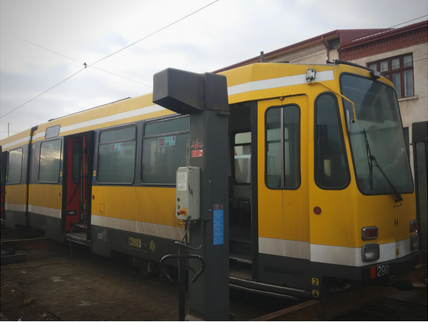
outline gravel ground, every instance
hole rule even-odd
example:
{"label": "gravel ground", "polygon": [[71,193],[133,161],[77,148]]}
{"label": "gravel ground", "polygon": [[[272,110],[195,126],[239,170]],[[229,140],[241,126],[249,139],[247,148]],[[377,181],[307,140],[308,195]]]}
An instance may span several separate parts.
{"label": "gravel ground", "polygon": [[[53,247],[26,250],[27,261],[23,263],[1,265],[1,312],[8,320],[74,320],[78,321],[99,320],[178,320],[178,285],[169,283],[166,279],[156,276],[145,276],[137,269],[130,266],[123,258],[107,259],[91,254],[86,248],[75,245],[70,249],[68,245],[57,245]],[[420,297],[420,305],[392,298],[385,298],[366,307],[343,316],[339,320],[345,321],[352,320],[427,320],[426,289],[420,293],[412,292],[413,296]],[[236,320],[249,320],[291,306],[293,302],[230,290],[230,311],[235,314]]]}

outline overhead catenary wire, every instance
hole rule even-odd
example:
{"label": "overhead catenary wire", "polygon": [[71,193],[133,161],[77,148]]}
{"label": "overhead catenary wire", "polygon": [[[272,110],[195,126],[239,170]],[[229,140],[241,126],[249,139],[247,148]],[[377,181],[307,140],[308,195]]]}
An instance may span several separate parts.
{"label": "overhead catenary wire", "polygon": [[[79,73],[88,67],[96,68],[92,66],[132,46],[160,32],[168,28],[189,17],[212,5],[221,0],[216,0],[212,2],[173,22],[142,38],[114,52],[98,60],[91,64],[84,63],[85,67],[81,69],[75,73],[51,87],[29,100],[15,108],[5,114],[0,116],[0,119],[8,115],[22,107],[41,96],[47,92],[61,84]],[[40,46],[28,41],[28,42],[64,57],[72,60],[78,62],[71,58],[46,48],[42,46]],[[96,69],[127,79],[128,78],[97,68]]]}
{"label": "overhead catenary wire", "polygon": [[97,67],[91,66],[87,65],[89,66],[85,66],[85,68],[89,67],[103,72],[106,73],[113,75],[117,77],[125,79],[129,81],[137,83],[145,86],[148,87],[152,88],[154,86],[147,84],[143,83],[129,78],[122,75],[117,74],[103,69]]}
{"label": "overhead catenary wire", "polygon": [[154,32],[120,49],[108,55],[89,65],[87,66],[91,66],[100,62],[124,50],[158,33],[168,28],[185,19],[189,17],[219,1],[221,0],[215,0],[207,5],[183,17],[171,23],[166,26],[161,28]]}
{"label": "overhead catenary wire", "polygon": [[[77,63],[80,65],[83,63],[77,60],[60,53],[56,51],[50,49],[44,46],[42,46],[33,42],[18,36],[5,32],[7,34],[11,36],[33,45],[60,56]],[[122,75],[117,74],[97,67],[92,66],[88,66],[86,62],[83,65],[86,67],[84,68],[91,67],[98,70],[127,80],[146,86],[152,88],[152,86],[135,80],[129,78]]]}
{"label": "overhead catenary wire", "polygon": [[388,28],[393,28],[407,23],[420,19],[424,17],[427,17],[428,15],[428,14],[426,14],[424,15],[419,17],[403,22],[399,24],[394,25]]}
{"label": "overhead catenary wire", "polygon": [[58,86],[69,79],[81,72],[86,68],[83,68],[79,70],[66,78],[58,83],[49,88],[31,99],[22,104],[8,112],[0,117],[1,118],[2,118],[8,115],[25,105],[36,99],[52,89]]}
{"label": "overhead catenary wire", "polygon": [[50,52],[68,59],[78,63],[80,64],[81,62],[62,54],[50,49],[40,45],[28,40],[18,36],[14,34],[12,34],[3,30],[1,31],[4,33],[5,33],[10,36],[22,40],[20,41],[26,42],[35,46],[43,49]]}

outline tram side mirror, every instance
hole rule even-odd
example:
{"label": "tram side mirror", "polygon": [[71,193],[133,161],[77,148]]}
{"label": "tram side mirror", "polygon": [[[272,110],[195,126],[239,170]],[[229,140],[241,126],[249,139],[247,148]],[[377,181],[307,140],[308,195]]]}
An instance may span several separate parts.
{"label": "tram side mirror", "polygon": [[200,168],[188,166],[189,167],[181,167],[177,169],[176,176],[176,215],[178,220],[189,221],[194,221],[200,219]]}

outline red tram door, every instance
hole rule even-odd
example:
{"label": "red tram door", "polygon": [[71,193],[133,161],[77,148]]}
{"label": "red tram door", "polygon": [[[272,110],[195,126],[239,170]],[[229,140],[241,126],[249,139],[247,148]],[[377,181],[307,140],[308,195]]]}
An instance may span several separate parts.
{"label": "red tram door", "polygon": [[90,213],[90,197],[91,179],[91,155],[89,145],[91,134],[86,134],[66,138],[67,142],[66,167],[66,184],[64,188],[65,196],[65,223],[66,231],[86,230],[89,223]]}

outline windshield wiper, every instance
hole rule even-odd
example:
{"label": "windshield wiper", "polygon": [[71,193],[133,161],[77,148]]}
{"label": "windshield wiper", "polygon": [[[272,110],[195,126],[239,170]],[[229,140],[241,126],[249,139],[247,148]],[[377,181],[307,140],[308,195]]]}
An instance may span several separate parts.
{"label": "windshield wiper", "polygon": [[369,169],[370,187],[371,191],[373,188],[373,160],[374,156],[371,153],[370,145],[369,145],[365,129],[363,129],[363,131],[365,142],[367,156],[367,160]]}
{"label": "windshield wiper", "polygon": [[364,138],[366,147],[367,157],[369,167],[370,181],[370,189],[373,189],[373,164],[377,167],[388,183],[395,197],[393,202],[399,202],[403,201],[401,194],[398,191],[389,179],[380,166],[374,155],[371,152],[370,146],[368,141],[367,136],[365,129],[363,129]]}

